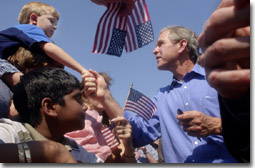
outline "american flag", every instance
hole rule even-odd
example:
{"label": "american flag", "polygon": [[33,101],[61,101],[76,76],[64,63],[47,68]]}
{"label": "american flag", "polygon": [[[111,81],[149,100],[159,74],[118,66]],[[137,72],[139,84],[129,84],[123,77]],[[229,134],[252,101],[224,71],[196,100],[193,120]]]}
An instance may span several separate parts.
{"label": "american flag", "polygon": [[147,97],[143,94],[136,90],[132,88],[131,87],[129,95],[127,99],[126,106],[125,104],[124,110],[128,110],[136,113],[142,117],[143,119],[148,120],[153,116],[156,110],[157,109],[155,104]]}
{"label": "american flag", "polygon": [[105,139],[107,144],[110,148],[112,151],[118,147],[119,143],[119,142],[113,134],[110,128],[111,127],[105,126],[102,128],[101,127],[101,131]]}
{"label": "american flag", "polygon": [[136,147],[135,152],[135,159],[138,160],[141,155],[139,151],[138,151]]}
{"label": "american flag", "polygon": [[98,24],[93,48],[92,53],[104,53],[110,55],[121,56],[125,45],[126,52],[130,52],[144,46],[153,41],[154,37],[152,26],[147,6],[144,0],[136,0],[134,9],[130,15],[124,17],[120,16],[120,12],[119,12],[122,7],[123,3],[108,3],[107,9],[103,15],[100,19]]}

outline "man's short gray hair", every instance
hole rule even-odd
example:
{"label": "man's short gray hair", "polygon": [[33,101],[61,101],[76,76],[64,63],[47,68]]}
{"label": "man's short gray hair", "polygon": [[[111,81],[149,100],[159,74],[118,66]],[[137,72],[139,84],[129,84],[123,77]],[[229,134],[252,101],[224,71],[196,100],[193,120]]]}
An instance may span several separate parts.
{"label": "man's short gray hair", "polygon": [[169,31],[168,36],[171,41],[176,44],[177,43],[181,40],[183,39],[187,40],[187,47],[189,51],[189,55],[191,60],[195,63],[197,59],[200,54],[199,51],[199,47],[196,33],[191,30],[191,29],[183,27],[184,26],[179,26],[173,25],[175,26],[168,26],[164,28],[160,31],[160,35],[162,32]]}

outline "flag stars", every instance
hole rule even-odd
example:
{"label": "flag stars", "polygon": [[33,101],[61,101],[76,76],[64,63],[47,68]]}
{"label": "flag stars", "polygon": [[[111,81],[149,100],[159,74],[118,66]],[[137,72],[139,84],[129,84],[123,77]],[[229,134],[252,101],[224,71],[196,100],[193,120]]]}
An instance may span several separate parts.
{"label": "flag stars", "polygon": [[121,56],[123,49],[125,41],[126,33],[126,31],[121,30],[117,29],[113,29],[112,37],[111,40],[109,48],[107,52],[107,54],[112,55]]}
{"label": "flag stars", "polygon": [[152,26],[150,21],[147,21],[147,22],[137,25],[135,28],[136,31],[138,44],[139,48],[147,44],[152,41],[153,41],[154,37],[152,29]]}

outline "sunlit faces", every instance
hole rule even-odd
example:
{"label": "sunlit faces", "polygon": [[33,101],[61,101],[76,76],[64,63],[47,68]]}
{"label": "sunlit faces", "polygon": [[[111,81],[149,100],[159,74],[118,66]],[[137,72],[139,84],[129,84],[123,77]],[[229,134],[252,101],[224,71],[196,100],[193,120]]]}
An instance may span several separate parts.
{"label": "sunlit faces", "polygon": [[82,95],[80,90],[79,89],[75,89],[74,91],[69,94],[64,96],[65,105],[57,105],[58,121],[64,128],[65,130],[65,132],[70,132],[75,130],[79,130],[84,128],[85,112],[86,111],[88,107],[83,102],[81,97]]}
{"label": "sunlit faces", "polygon": [[41,28],[42,28],[47,37],[49,37],[49,38],[53,36],[54,32],[55,31],[57,27],[57,24],[58,20],[52,15],[54,14],[49,13],[48,14],[40,16],[37,17],[37,23],[36,25]]}
{"label": "sunlit faces", "polygon": [[159,70],[170,70],[171,66],[173,66],[178,58],[179,53],[178,52],[178,45],[171,42],[171,41],[168,37],[168,31],[165,31],[160,34],[158,39],[156,45],[155,49],[153,50],[153,54],[155,54],[157,62],[157,66]]}

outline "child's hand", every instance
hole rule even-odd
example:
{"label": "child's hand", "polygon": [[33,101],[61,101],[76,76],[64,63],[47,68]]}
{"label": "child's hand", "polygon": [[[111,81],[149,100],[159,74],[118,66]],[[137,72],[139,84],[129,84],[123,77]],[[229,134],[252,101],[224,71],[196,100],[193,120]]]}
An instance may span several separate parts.
{"label": "child's hand", "polygon": [[83,71],[81,75],[83,76],[81,76],[82,78],[82,83],[84,86],[85,94],[88,95],[95,94],[97,90],[97,83],[96,79],[94,75],[88,71]]}

